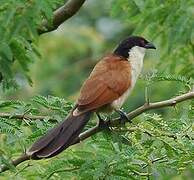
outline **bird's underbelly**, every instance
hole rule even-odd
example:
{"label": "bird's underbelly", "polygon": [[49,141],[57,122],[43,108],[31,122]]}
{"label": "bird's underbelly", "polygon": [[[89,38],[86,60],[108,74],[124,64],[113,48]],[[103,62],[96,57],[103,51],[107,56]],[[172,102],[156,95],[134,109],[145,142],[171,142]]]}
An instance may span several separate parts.
{"label": "bird's underbelly", "polygon": [[129,87],[126,92],[117,99],[113,101],[110,105],[112,108],[112,109],[119,110],[127,99],[131,92],[133,88],[134,87]]}

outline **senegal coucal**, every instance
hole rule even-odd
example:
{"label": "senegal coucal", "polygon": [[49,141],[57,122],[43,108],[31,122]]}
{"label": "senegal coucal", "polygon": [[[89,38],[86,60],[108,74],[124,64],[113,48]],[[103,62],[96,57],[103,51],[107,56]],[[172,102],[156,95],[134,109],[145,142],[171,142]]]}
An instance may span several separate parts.
{"label": "senegal coucal", "polygon": [[120,109],[123,104],[131,92],[142,69],[145,52],[146,49],[156,49],[154,45],[145,39],[141,37],[136,36],[128,37],[121,42],[112,53],[103,57],[96,65],[88,78],[84,83],[81,89],[79,97],[75,106],[66,119],[48,132],[48,133],[35,142],[27,152],[33,159],[37,159],[53,157],[65,149],[72,145],[82,131],[84,127],[91,117],[92,113],[96,112],[100,118],[99,113],[105,111],[109,111],[113,110],[118,112],[122,116],[126,118],[124,113]]}

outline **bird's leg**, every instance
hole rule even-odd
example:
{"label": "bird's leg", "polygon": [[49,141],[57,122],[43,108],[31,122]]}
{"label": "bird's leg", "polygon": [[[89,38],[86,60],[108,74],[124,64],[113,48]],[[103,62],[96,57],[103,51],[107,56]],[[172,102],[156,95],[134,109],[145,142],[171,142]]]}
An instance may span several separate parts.
{"label": "bird's leg", "polygon": [[130,122],[131,124],[132,122],[128,117],[126,113],[120,109],[115,111],[120,115],[121,121],[122,122],[124,123],[126,121]]}
{"label": "bird's leg", "polygon": [[[102,119],[99,113],[96,113],[99,120],[99,122],[98,126],[103,129],[107,129],[110,130],[109,125],[108,127],[108,123],[106,123],[106,121]],[[108,121],[110,121],[109,119]]]}

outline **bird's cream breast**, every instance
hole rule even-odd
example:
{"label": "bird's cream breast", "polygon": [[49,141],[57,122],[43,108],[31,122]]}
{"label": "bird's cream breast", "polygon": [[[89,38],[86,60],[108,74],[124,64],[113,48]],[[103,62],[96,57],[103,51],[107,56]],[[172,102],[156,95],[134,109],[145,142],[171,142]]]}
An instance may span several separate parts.
{"label": "bird's cream breast", "polygon": [[130,94],[132,88],[130,88],[132,87],[128,88],[128,90],[121,96],[117,99],[112,102],[111,105],[112,108],[118,110],[120,109]]}

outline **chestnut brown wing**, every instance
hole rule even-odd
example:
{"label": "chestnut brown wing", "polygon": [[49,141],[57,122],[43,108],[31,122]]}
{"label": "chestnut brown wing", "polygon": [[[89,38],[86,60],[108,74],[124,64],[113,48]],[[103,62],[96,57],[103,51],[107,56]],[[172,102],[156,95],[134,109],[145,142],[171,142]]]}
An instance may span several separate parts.
{"label": "chestnut brown wing", "polygon": [[112,102],[118,98],[130,87],[131,83],[131,67],[128,61],[125,60],[120,57],[112,55],[108,55],[110,56],[107,56],[98,63],[97,64],[90,75],[88,79],[86,80],[81,89],[80,96],[77,103],[79,111],[83,111],[94,110],[104,105],[108,104]]}

